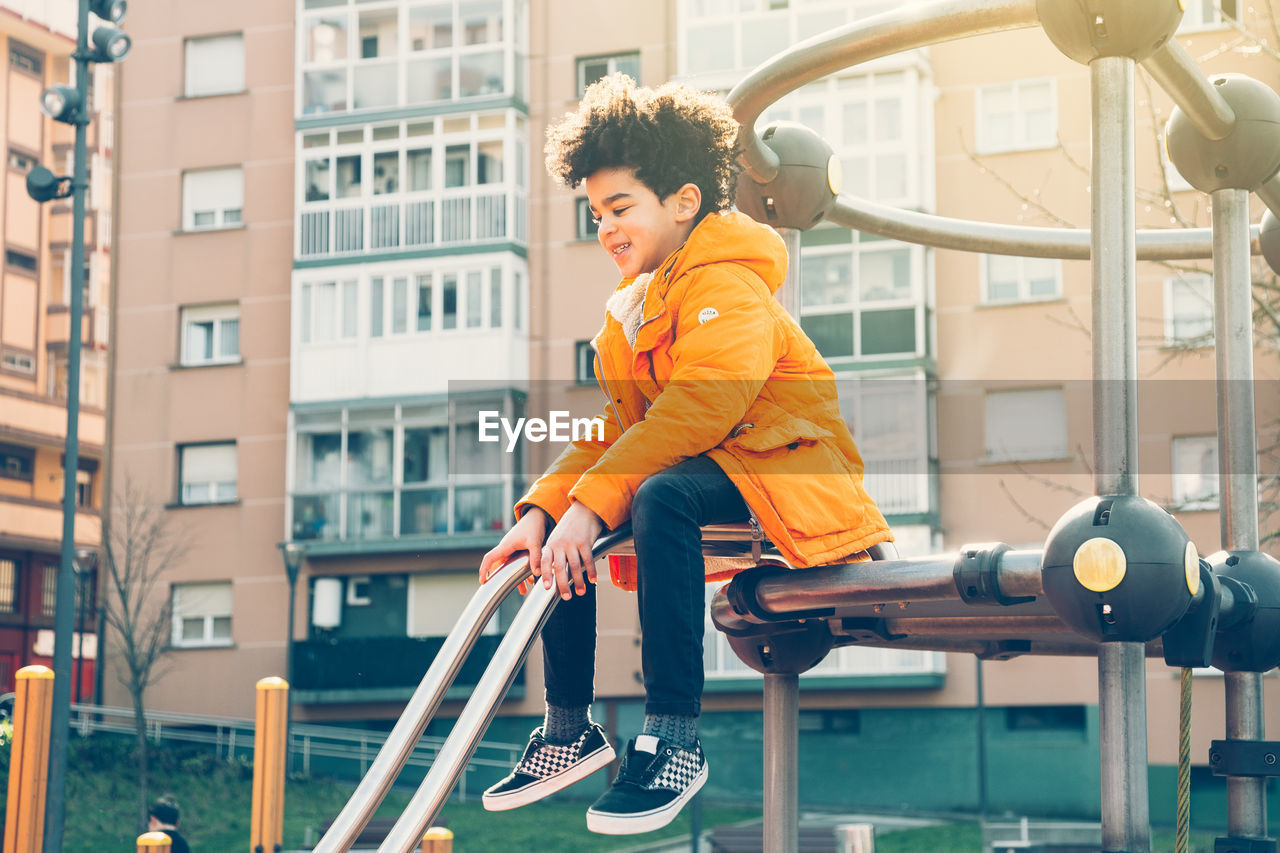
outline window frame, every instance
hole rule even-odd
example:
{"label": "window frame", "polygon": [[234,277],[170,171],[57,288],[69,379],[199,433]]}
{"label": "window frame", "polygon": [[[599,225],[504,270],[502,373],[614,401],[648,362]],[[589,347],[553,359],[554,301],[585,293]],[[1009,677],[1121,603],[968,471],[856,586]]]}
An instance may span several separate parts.
{"label": "window frame", "polygon": [[[239,328],[241,319],[239,303],[218,303],[203,305],[189,305],[180,307],[179,364],[185,367],[200,367],[241,363],[242,358],[239,346],[240,336]],[[190,337],[192,326],[205,322],[212,323],[211,337],[213,342],[213,355],[209,358],[193,359],[189,357]],[[222,325],[231,320],[235,320],[237,327],[237,347],[235,353],[221,353]]]}
{"label": "window frame", "polygon": [[[987,389],[983,402],[983,419],[984,461],[989,464],[997,464],[1039,461],[1062,461],[1070,458],[1070,433],[1065,389],[1061,386],[1040,387]],[[1036,435],[1043,437],[1049,434],[1049,429],[1060,425],[1061,444],[1021,447],[1015,444],[1008,449],[994,449],[992,425],[995,420],[992,410],[993,398],[1001,397],[1008,399],[1016,395],[1031,399],[1031,395],[1042,395],[1037,402],[1023,404],[1022,414],[1032,413],[1041,414],[1050,412],[1050,405],[1059,410],[1062,416],[1053,423],[1038,423],[1033,431]],[[1052,401],[1043,396],[1048,394],[1055,396]]]}
{"label": "window frame", "polygon": [[[34,465],[36,454],[36,449],[15,444],[3,443],[0,447],[0,478],[19,482],[34,483]],[[18,465],[13,467],[8,460],[18,460]],[[21,470],[24,460],[26,464],[25,470]]]}
{"label": "window frame", "polygon": [[[241,93],[246,92],[244,38],[243,32],[232,32],[191,36],[184,39],[183,56],[184,64],[183,97],[191,99]],[[193,62],[192,47],[198,44],[211,44],[215,42],[233,40],[239,43],[238,60],[238,75],[233,77],[231,83],[224,88],[216,88],[206,91],[192,91],[192,70],[199,64]],[[225,59],[220,58],[214,65],[220,71],[224,68]],[[209,61],[199,55],[193,58],[203,61]]]}
{"label": "window frame", "polygon": [[576,227],[575,231],[577,240],[585,242],[598,242],[599,225],[591,211],[590,200],[585,197],[577,197],[575,203]]}
{"label": "window frame", "polygon": [[[1057,78],[1050,76],[1014,80],[977,86],[974,91],[974,111],[975,149],[978,154],[995,154],[1052,149],[1060,144],[1059,98]],[[1040,140],[1027,138],[1024,121],[1026,111],[1022,104],[1024,89],[1048,83],[1049,88],[1050,112],[1052,119],[1052,139]],[[1013,138],[1007,142],[992,140],[986,123],[989,117],[984,110],[987,102],[996,91],[1009,88],[1013,106],[1012,114],[1015,119]]]}
{"label": "window frame", "polygon": [[[1206,20],[1203,15],[1203,7],[1200,2],[1193,1],[1184,13],[1176,32],[1177,35],[1231,28],[1232,24],[1227,19],[1238,19],[1239,7],[1237,0],[1214,0],[1211,19]],[[1230,6],[1230,12],[1226,7]]]}
{"label": "window frame", "polygon": [[[1212,275],[1207,273],[1183,273],[1164,278],[1163,289],[1164,345],[1169,348],[1198,349],[1213,348],[1215,343],[1215,316],[1214,289]],[[1193,292],[1200,287],[1207,287],[1207,317],[1203,315],[1192,316],[1174,314],[1175,288],[1184,287],[1191,289],[1193,296],[1202,297],[1206,295]],[[1182,324],[1201,324],[1207,320],[1208,333],[1194,336],[1186,336],[1178,334],[1177,325]]]}
{"label": "window frame", "polygon": [[[170,589],[171,623],[170,646],[176,649],[223,648],[234,646],[234,586],[231,580],[190,583],[174,583]],[[219,613],[209,612],[188,615],[181,607],[181,593],[199,587],[226,587],[228,596],[231,600],[230,612],[224,615]],[[203,631],[200,639],[184,639],[183,634],[183,621],[190,618],[201,618],[203,623]],[[228,619],[228,632],[225,638],[215,637],[215,621],[221,618]]]}
{"label": "window frame", "polygon": [[[243,167],[238,165],[186,170],[182,174],[182,232],[186,233],[225,230],[245,227],[244,214],[244,180]],[[203,207],[196,209],[192,188],[189,182],[195,175],[209,175],[217,173],[234,174],[239,176],[238,196],[239,200],[239,207],[213,207],[211,211]],[[195,220],[196,214],[212,212],[214,217],[213,223],[208,225],[198,225]],[[235,215],[233,221],[228,221],[228,215],[234,211]]]}
{"label": "window frame", "polygon": [[[1171,490],[1172,508],[1178,511],[1218,511],[1221,499],[1221,477],[1218,464],[1218,440],[1215,434],[1173,435],[1170,440]],[[1201,455],[1212,451],[1215,471],[1211,474],[1181,470],[1179,463],[1180,457],[1179,445],[1186,447],[1202,446]],[[1187,490],[1186,486],[1193,478],[1212,486],[1212,493],[1204,489],[1194,492]]]}
{"label": "window frame", "polygon": [[598,384],[594,365],[596,353],[591,340],[577,340],[575,344],[575,384],[582,386],[594,386]]}
{"label": "window frame", "polygon": [[[988,306],[1001,306],[1029,304],[1061,300],[1064,295],[1064,270],[1062,260],[1023,256],[999,255],[993,256],[1016,261],[1018,265],[1017,286],[1017,295],[1010,298],[993,298],[991,278],[991,254],[982,252],[979,256],[979,280],[982,291],[980,295],[981,304]],[[1027,261],[1047,261],[1054,266],[1054,293],[1046,295],[1034,295],[1030,293],[1031,279],[1027,272]]]}
{"label": "window frame", "polygon": [[[176,506],[188,507],[224,505],[238,503],[239,497],[238,472],[239,468],[238,449],[238,442],[234,440],[181,443],[176,446],[177,467],[176,488]],[[186,495],[186,487],[196,483],[189,484],[185,479],[185,472],[187,465],[186,453],[190,450],[216,447],[231,447],[235,463],[234,479],[230,480],[233,492],[230,497],[218,498],[218,487],[228,481],[221,480],[200,481],[199,485],[206,485],[210,487],[208,500],[189,500]]]}
{"label": "window frame", "polygon": [[[577,97],[582,99],[587,86],[606,76],[617,73],[621,70],[633,79],[639,86],[642,82],[641,77],[642,70],[640,50],[634,50],[612,53],[575,57],[575,76]],[[586,64],[605,61],[607,69],[604,75],[596,77],[589,81],[585,79]],[[634,59],[636,73],[632,74],[623,69],[618,68],[620,61]]]}

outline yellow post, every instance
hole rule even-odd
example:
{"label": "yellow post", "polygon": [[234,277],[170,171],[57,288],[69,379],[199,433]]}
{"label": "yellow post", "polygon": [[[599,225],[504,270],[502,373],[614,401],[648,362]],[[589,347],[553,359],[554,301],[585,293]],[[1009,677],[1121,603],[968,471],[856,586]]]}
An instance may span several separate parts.
{"label": "yellow post", "polygon": [[4,853],[40,853],[43,839],[54,673],[49,667],[35,665],[22,668],[16,674],[16,689],[5,830]]}
{"label": "yellow post", "polygon": [[421,846],[421,853],[452,853],[453,843],[453,832],[443,827],[429,827],[424,834]]}
{"label": "yellow post", "polygon": [[251,853],[270,853],[282,849],[283,835],[283,807],[286,764],[286,728],[289,684],[283,679],[278,677],[268,677],[257,682],[257,697],[251,827]]}
{"label": "yellow post", "polygon": [[148,832],[138,837],[137,842],[137,847],[138,853],[161,853],[171,850],[172,844],[171,838],[167,834],[158,831],[156,832]]}

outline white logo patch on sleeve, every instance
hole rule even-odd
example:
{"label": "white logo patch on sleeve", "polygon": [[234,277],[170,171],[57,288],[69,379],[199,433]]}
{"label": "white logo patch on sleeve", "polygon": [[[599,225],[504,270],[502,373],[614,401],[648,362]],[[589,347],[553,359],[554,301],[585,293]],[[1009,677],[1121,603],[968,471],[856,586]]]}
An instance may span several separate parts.
{"label": "white logo patch on sleeve", "polygon": [[712,307],[706,307],[701,310],[698,315],[699,324],[704,324],[719,316],[718,310]]}

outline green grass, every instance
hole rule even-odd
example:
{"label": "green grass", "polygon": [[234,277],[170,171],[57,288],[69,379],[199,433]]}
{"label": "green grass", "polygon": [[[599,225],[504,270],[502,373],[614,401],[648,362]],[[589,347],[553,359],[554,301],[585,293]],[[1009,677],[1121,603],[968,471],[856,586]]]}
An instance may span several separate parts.
{"label": "green grass", "polygon": [[[465,803],[450,801],[442,814],[455,835],[455,853],[485,853],[512,850],[558,853],[607,853],[631,848],[662,838],[689,837],[689,809],[662,831],[624,838],[594,835],[586,830],[584,816],[587,803],[564,795],[521,809],[502,813],[486,813],[475,798]],[[203,747],[153,748],[150,797],[171,791],[183,806],[183,833],[200,853],[248,850],[252,769],[245,762],[218,760]],[[136,781],[130,739],[108,736],[72,739],[68,783],[64,850],[132,850],[138,834]],[[285,850],[302,849],[306,827],[316,827],[339,812],[356,786],[352,782],[318,778],[288,780],[285,798]],[[876,841],[877,853],[980,853],[981,831],[975,822],[960,822],[880,834]],[[760,819],[760,807],[729,807],[710,804],[703,807],[702,828]],[[394,818],[408,802],[411,792],[393,791],[377,814]],[[1191,836],[1191,853],[1212,853],[1214,835],[1198,831]],[[1156,831],[1153,837],[1153,853],[1173,853],[1173,832]],[[0,749],[0,791],[7,783],[7,749]]]}

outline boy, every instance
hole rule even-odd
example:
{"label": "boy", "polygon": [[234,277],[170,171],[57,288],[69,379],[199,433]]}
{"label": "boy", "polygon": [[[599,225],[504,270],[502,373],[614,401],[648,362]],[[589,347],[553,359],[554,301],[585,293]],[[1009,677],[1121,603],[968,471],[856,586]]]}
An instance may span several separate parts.
{"label": "boy", "polygon": [[167,794],[153,801],[149,809],[148,816],[148,832],[160,831],[168,835],[171,841],[170,853],[190,853],[190,847],[178,830],[178,826],[180,819],[180,809],[175,797]]}
{"label": "boy", "polygon": [[517,523],[481,563],[480,582],[512,555],[527,550],[533,573],[562,597],[543,630],[547,715],[512,774],[484,794],[484,805],[492,811],[522,806],[562,789],[612,762],[615,755],[602,729],[589,718],[594,679],[596,570],[590,549],[602,530],[632,520],[638,577],[617,579],[638,591],[646,713],[643,732],[629,743],[614,785],[586,812],[589,830],[611,834],[646,832],[667,825],[707,780],[707,766],[695,729],[703,685],[704,570],[700,526],[753,518],[794,566],[833,562],[891,538],[888,525],[862,487],[863,464],[839,410],[831,372],[793,318],[772,298],[786,274],[786,251],[775,231],[729,209],[734,185],[736,122],[721,99],[677,85],[645,90],[616,74],[589,87],[578,109],[548,131],[547,163],[550,173],[571,188],[584,184],[602,243],[624,279],[608,302],[604,327],[594,340],[597,374],[608,400],[604,440],[577,442],[563,453],[516,506]]}

